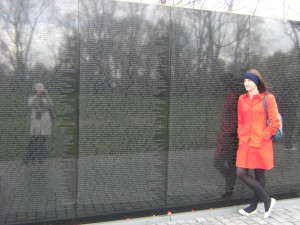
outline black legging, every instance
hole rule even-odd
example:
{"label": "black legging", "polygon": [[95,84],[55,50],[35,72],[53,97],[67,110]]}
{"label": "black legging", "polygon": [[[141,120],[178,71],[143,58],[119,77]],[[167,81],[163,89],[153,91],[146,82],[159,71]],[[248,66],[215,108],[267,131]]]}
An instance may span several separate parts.
{"label": "black legging", "polygon": [[24,162],[27,163],[34,160],[35,158],[42,162],[43,161],[45,160],[46,150],[47,135],[32,135],[30,138],[30,140],[28,150],[26,154],[25,153],[25,158]]}
{"label": "black legging", "polygon": [[269,208],[271,200],[269,196],[267,194],[264,189],[265,185],[265,170],[261,169],[256,169],[254,170],[255,174],[255,178],[249,174],[249,170],[245,168],[243,168],[237,167],[236,174],[238,178],[239,178],[251,188],[254,193],[254,198],[250,206],[253,209],[251,211],[255,210],[260,199],[263,203],[264,203],[266,212]]}

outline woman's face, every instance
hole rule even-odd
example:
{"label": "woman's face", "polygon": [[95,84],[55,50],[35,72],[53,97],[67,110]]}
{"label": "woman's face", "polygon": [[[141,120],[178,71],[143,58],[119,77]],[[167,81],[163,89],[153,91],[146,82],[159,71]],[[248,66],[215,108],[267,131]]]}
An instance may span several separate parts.
{"label": "woman's face", "polygon": [[250,92],[255,91],[257,90],[257,86],[256,85],[252,80],[248,79],[244,79],[244,84],[246,91]]}

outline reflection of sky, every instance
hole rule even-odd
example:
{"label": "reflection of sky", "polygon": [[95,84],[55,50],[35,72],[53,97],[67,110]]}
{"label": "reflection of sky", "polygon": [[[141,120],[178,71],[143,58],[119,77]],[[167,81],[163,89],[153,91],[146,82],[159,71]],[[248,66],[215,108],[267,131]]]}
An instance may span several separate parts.
{"label": "reflection of sky", "polygon": [[[158,11],[157,8],[158,7],[154,5],[138,4],[125,4],[120,7],[118,7],[118,8],[114,15],[115,17],[120,18],[128,17],[129,16],[139,16],[146,20],[148,20],[155,24],[157,22],[162,18],[167,18],[165,17],[169,15],[167,14],[163,14],[162,11]],[[144,10],[147,10],[147,12],[145,15]],[[128,12],[132,13],[132,15],[129,14]],[[166,10],[165,12],[167,13],[168,11]]]}
{"label": "reflection of sky", "polygon": [[[51,1],[49,5],[47,5],[43,11],[39,11],[40,7],[40,4],[34,4],[36,0],[31,0],[32,5],[27,12],[32,25],[26,24],[21,24],[19,27],[21,36],[21,40],[23,44],[22,48],[25,50],[29,43],[31,27],[38,16],[37,23],[33,34],[28,57],[28,64],[32,66],[38,61],[42,63],[47,67],[51,67],[55,65],[55,61],[58,56],[58,53],[67,29],[64,23],[67,15],[71,15],[73,23],[77,23],[78,9],[78,3],[71,0],[57,0]],[[16,51],[15,44],[15,30],[11,23],[1,20],[0,23],[1,34],[0,38],[6,45],[12,54]],[[0,54],[0,61],[8,64],[7,58]],[[12,16],[15,12],[9,12]],[[1,9],[6,11],[9,9]]]}
{"label": "reflection of sky", "polygon": [[32,48],[32,58],[37,59],[49,67],[54,66],[56,60],[59,55],[59,51],[60,49],[68,28],[70,28],[65,23],[65,19],[69,14],[73,22],[72,26],[77,26],[78,6],[78,2],[71,0],[56,0],[52,1],[47,12],[41,17],[37,25],[33,41]]}
{"label": "reflection of sky", "polygon": [[[70,0],[56,0],[51,2],[51,3],[47,9],[41,16],[39,20],[34,34],[29,57],[32,61],[31,64],[33,64],[37,61],[41,61],[50,67],[54,65],[55,59],[58,55],[63,39],[68,28],[58,25],[64,21],[66,15],[70,14],[75,24],[77,22],[78,4],[76,1]],[[282,20],[275,23],[272,19],[272,28],[267,18],[265,18],[265,23],[261,24],[261,31],[268,30],[262,35],[263,43],[267,43],[265,54],[270,54],[276,51],[280,50],[284,52],[289,50],[292,46],[292,42],[286,34]],[[298,20],[300,20],[300,0],[286,0],[283,8],[280,0],[265,0],[260,2],[257,8],[257,14],[262,14],[266,16],[275,16],[280,17],[284,12],[288,18],[294,13],[298,15]],[[120,18],[128,16],[127,11],[138,13],[144,18],[147,19],[153,23],[157,22],[162,17],[167,16],[159,12],[155,12],[155,6],[138,4],[139,10],[135,10],[123,8],[119,8],[115,15]],[[14,51],[11,37],[13,37],[13,28],[8,26],[0,21],[1,30],[2,30],[0,38],[6,42],[10,50]],[[239,0],[236,5],[237,9],[233,9],[234,12],[245,13],[250,13],[254,6],[249,4],[248,2],[255,2],[253,1]],[[218,10],[224,10],[224,1],[216,0],[205,1],[205,7],[212,10],[219,6]],[[158,3],[160,0],[131,0],[131,1],[151,3]],[[143,7],[147,8],[148,13],[153,7],[153,13],[149,13],[145,14],[150,18],[146,18],[142,10],[139,9]],[[0,61],[6,62],[2,55],[0,53]],[[125,5],[129,7],[134,7],[135,4]],[[182,2],[183,6],[187,0],[183,0]],[[127,0],[119,0],[123,2]],[[2,29],[6,29],[4,33]],[[24,30],[22,34],[26,34]]]}
{"label": "reflection of sky", "polygon": [[[262,17],[263,21],[259,26],[259,30],[255,30],[250,32],[260,32],[261,36],[260,34],[261,39],[264,44],[263,48],[260,47],[261,51],[260,54],[265,55],[270,55],[277,51],[286,52],[290,51],[294,44],[286,32],[290,29],[290,25],[284,21],[282,20],[277,20],[273,18],[263,18]],[[252,47],[256,45],[257,44],[252,42]]]}

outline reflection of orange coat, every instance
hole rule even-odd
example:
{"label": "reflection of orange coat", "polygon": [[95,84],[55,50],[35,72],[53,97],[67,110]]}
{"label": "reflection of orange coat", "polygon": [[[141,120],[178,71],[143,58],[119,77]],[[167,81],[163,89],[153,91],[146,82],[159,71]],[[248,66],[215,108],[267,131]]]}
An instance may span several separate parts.
{"label": "reflection of orange coat", "polygon": [[266,93],[261,93],[252,97],[254,98],[251,101],[249,94],[247,93],[239,96],[238,107],[238,126],[239,148],[238,146],[236,165],[237,167],[253,169],[271,169],[274,167],[273,150],[272,140],[270,137],[275,134],[276,130],[280,127],[280,121],[278,118],[278,110],[275,98],[272,94],[267,94],[268,112],[270,123],[267,127],[263,99]]}
{"label": "reflection of orange coat", "polygon": [[228,91],[224,104],[223,116],[222,117],[221,129],[218,135],[218,141],[216,147],[215,158],[227,160],[235,162],[238,143],[237,130],[237,104],[239,96],[240,95],[232,91]]}

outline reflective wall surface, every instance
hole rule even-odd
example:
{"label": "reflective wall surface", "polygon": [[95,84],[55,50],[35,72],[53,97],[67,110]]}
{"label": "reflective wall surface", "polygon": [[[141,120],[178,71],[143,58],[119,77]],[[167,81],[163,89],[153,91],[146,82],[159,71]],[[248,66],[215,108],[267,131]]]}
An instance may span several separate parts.
{"label": "reflective wall surface", "polygon": [[102,0],[42,0],[38,1],[0,0],[0,157],[0,224],[34,223],[42,221],[67,220],[145,211],[164,210],[174,207],[193,205],[210,208],[214,204],[233,204],[251,196],[250,192],[235,176],[235,157],[237,146],[237,129],[236,106],[238,96],[244,92],[242,74],[251,67],[259,70],[266,81],[272,85],[271,91],[275,96],[284,121],[285,138],[274,143],[275,168],[267,174],[267,190],[271,195],[280,196],[299,192],[300,128],[299,88],[300,22],[196,10]]}

